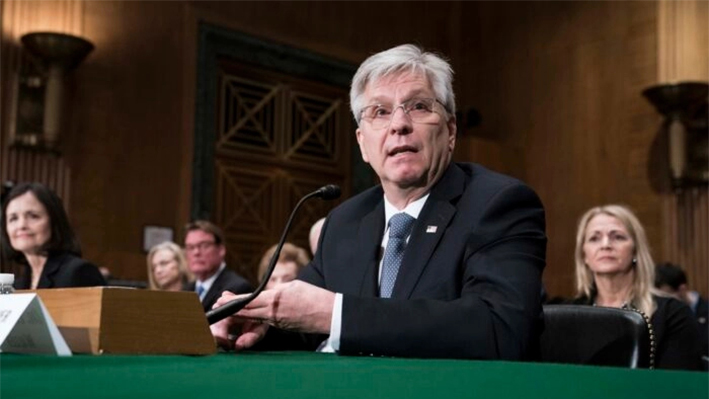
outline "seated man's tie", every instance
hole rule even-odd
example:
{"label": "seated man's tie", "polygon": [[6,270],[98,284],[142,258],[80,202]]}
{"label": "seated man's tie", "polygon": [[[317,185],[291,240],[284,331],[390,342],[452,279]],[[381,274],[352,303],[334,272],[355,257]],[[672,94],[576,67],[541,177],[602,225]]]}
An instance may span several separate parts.
{"label": "seated man's tie", "polygon": [[385,298],[390,298],[392,293],[399,269],[402,261],[404,250],[415,220],[417,220],[404,212],[393,215],[389,222],[389,237],[382,261],[382,268],[380,288],[380,297]]}

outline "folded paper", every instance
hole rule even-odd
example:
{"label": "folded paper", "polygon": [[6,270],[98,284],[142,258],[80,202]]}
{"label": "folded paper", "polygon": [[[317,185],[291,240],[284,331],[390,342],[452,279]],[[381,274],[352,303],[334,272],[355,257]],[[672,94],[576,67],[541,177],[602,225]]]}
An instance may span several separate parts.
{"label": "folded paper", "polygon": [[0,295],[0,351],[4,352],[19,353],[54,354],[61,356],[71,356],[72,353],[46,308],[37,294],[30,293],[26,294],[18,294]]}

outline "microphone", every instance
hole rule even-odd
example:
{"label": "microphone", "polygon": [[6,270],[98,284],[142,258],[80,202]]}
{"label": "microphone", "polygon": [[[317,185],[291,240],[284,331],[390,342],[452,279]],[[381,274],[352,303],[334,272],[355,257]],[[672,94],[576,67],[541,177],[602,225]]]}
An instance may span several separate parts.
{"label": "microphone", "polygon": [[206,313],[207,320],[210,325],[220,321],[225,318],[237,312],[243,308],[263,291],[273,272],[288,233],[295,215],[300,206],[307,200],[314,197],[318,197],[324,200],[332,200],[340,197],[341,191],[339,186],[330,184],[322,187],[315,191],[308,194],[301,198],[294,208],[288,220],[281,237],[278,245],[270,261],[269,266],[260,284],[255,291],[245,298],[236,299]]}
{"label": "microphone", "polygon": [[340,187],[336,185],[331,184],[322,187],[315,192],[314,195],[318,196],[324,200],[331,200],[336,199],[340,197],[341,193]]}

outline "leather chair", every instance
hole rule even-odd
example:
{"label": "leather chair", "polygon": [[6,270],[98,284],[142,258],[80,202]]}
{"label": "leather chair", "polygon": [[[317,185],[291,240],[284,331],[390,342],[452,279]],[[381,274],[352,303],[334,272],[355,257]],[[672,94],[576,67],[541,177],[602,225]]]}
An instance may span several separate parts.
{"label": "leather chair", "polygon": [[625,367],[630,368],[652,368],[654,355],[652,339],[654,339],[648,320],[638,312],[630,310],[582,305],[543,305],[545,327],[541,336],[540,353],[543,362]]}

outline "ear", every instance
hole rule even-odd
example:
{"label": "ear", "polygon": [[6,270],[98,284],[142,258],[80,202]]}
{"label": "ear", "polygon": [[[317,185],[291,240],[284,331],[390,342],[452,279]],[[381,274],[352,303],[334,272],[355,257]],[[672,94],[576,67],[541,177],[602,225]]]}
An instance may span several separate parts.
{"label": "ear", "polygon": [[364,142],[364,136],[363,138],[364,133],[362,132],[360,128],[359,127],[356,131],[356,136],[362,158],[364,162],[369,163],[369,159],[366,146]]}
{"label": "ear", "polygon": [[453,153],[455,147],[457,134],[457,121],[455,115],[452,115],[450,119],[447,122],[447,124],[449,132],[448,142],[449,148],[449,153]]}
{"label": "ear", "polygon": [[225,258],[226,253],[226,249],[224,244],[223,243],[219,245],[219,254],[221,258]]}

